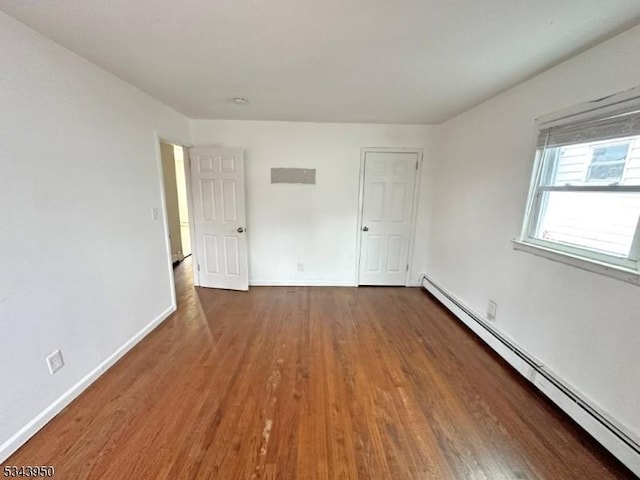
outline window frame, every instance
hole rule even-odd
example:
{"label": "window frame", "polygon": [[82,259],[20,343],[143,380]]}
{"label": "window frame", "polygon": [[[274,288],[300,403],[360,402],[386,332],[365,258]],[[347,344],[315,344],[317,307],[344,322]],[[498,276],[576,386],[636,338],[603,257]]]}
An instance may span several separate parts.
{"label": "window frame", "polygon": [[[525,213],[519,237],[513,241],[514,249],[530,253],[587,270],[606,275],[635,284],[640,285],[640,221],[637,223],[628,258],[573,245],[541,239],[536,237],[544,206],[544,192],[640,193],[640,185],[599,184],[571,185],[557,186],[541,185],[545,173],[544,148],[534,147],[534,161]],[[556,126],[567,125],[598,117],[625,106],[640,108],[640,86],[630,90],[545,116],[537,119],[535,133],[537,138],[541,130]],[[628,167],[629,149],[625,162],[625,172]],[[620,143],[631,135],[620,136]],[[604,143],[604,141],[593,141],[593,145]]]}

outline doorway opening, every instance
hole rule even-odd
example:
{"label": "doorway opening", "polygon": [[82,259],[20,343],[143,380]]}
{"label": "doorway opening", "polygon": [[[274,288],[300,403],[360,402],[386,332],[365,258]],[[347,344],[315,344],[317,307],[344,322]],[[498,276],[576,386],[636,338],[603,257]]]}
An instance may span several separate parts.
{"label": "doorway opening", "polygon": [[185,147],[161,141],[160,146],[163,173],[168,229],[171,257],[174,267],[192,254],[188,200],[185,164]]}
{"label": "doorway opening", "polygon": [[180,229],[180,235],[183,258],[189,257],[192,253],[188,203],[188,198],[185,163],[185,149],[181,146],[174,145],[174,154],[176,177],[176,182],[178,198],[178,209]]}

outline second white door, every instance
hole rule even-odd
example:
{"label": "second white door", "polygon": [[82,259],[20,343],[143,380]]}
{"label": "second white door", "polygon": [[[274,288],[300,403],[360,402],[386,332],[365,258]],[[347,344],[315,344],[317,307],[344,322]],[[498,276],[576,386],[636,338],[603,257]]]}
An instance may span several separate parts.
{"label": "second white door", "polygon": [[414,190],[419,157],[419,152],[365,151],[362,200],[360,257],[359,268],[359,285],[405,285],[407,276],[410,240],[412,223]]}
{"label": "second white door", "polygon": [[243,156],[241,149],[203,147],[190,149],[191,188],[192,192],[196,255],[197,263],[194,265],[198,286],[239,290],[248,290],[248,274]]}

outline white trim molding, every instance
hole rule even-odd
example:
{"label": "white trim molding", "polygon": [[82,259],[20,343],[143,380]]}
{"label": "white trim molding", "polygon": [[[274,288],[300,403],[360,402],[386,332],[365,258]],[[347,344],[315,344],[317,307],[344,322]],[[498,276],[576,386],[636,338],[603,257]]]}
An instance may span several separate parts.
{"label": "white trim molding", "polygon": [[352,281],[344,280],[299,280],[281,281],[259,280],[249,280],[249,286],[260,286],[284,287],[289,286],[293,287],[316,286],[341,287],[357,287],[358,285]]}
{"label": "white trim molding", "polygon": [[525,252],[557,262],[566,264],[584,270],[596,273],[637,285],[640,285],[640,274],[638,271],[607,263],[598,261],[594,259],[568,253],[523,241],[513,240],[512,242],[514,250]]}

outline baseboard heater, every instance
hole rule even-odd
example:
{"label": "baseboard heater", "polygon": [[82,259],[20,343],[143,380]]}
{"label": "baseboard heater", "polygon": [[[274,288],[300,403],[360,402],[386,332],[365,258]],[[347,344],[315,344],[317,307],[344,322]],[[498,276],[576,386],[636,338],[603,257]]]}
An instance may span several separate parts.
{"label": "baseboard heater", "polygon": [[640,443],[630,435],[591,405],[589,401],[546,369],[543,364],[525,351],[466,306],[449,292],[430,279],[426,274],[421,277],[421,285],[472,330],[488,345],[588,432],[608,450],[636,474],[640,476]]}

